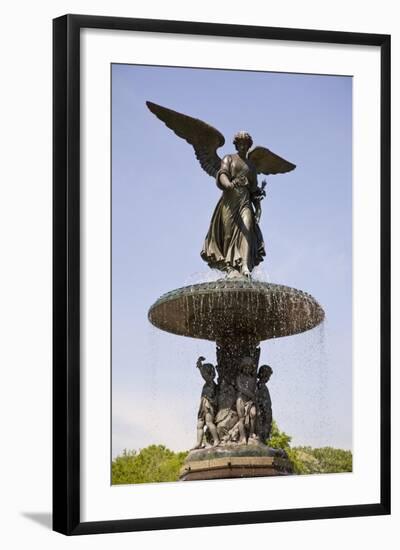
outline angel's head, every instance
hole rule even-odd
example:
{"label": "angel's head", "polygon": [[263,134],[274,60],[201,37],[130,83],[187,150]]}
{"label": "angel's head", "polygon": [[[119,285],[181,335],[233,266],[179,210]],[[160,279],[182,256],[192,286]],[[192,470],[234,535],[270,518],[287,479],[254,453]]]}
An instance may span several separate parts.
{"label": "angel's head", "polygon": [[251,138],[250,134],[244,131],[239,131],[241,132],[236,133],[233,140],[233,143],[236,149],[239,153],[245,153],[249,150],[253,143],[252,136]]}

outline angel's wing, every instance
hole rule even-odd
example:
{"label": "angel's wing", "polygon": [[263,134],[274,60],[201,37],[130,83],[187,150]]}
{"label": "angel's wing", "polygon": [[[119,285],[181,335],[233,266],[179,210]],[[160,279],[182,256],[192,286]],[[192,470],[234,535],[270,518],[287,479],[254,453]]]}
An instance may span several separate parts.
{"label": "angel's wing", "polygon": [[203,121],[177,112],[148,101],[147,100],[146,104],[150,111],[162,121],[178,136],[186,140],[194,148],[196,156],[202,167],[210,176],[215,177],[220,168],[221,160],[216,151],[220,147],[225,143],[224,136],[217,130]]}
{"label": "angel's wing", "polygon": [[248,154],[248,158],[254,165],[258,173],[262,173],[266,175],[282,173],[288,172],[296,168],[296,165],[280,157],[266,148],[259,146],[255,146]]}

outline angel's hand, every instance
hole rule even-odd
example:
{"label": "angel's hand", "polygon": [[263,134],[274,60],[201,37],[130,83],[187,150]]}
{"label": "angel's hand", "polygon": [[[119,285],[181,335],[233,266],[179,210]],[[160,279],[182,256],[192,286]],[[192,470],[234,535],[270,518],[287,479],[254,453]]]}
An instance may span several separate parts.
{"label": "angel's hand", "polygon": [[244,187],[248,185],[248,179],[244,176],[240,176],[235,178],[232,180],[233,185],[235,188],[240,187]]}
{"label": "angel's hand", "polygon": [[223,188],[226,189],[233,189],[235,186],[234,180],[231,181],[226,174],[224,174],[224,173],[220,175],[219,181]]}
{"label": "angel's hand", "polygon": [[257,188],[254,194],[254,200],[258,201],[258,202],[262,201],[265,197],[266,195],[265,188],[263,187],[257,187]]}

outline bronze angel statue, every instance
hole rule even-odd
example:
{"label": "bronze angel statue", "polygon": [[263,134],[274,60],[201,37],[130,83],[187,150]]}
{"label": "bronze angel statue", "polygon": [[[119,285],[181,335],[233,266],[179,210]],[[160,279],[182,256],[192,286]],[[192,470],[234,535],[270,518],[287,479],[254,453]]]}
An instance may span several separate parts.
{"label": "bronze angel statue", "polygon": [[234,137],[233,143],[237,153],[225,155],[221,160],[216,150],[224,145],[226,139],[217,129],[200,120],[147,101],[147,106],[152,113],[162,121],[178,136],[186,140],[194,149],[196,157],[207,174],[214,178],[218,187],[223,193],[214,211],[201,254],[202,259],[211,267],[226,272],[228,277],[242,276],[249,277],[254,267],[262,261],[265,255],[264,243],[259,224],[261,213],[261,201],[265,195],[265,180],[259,188],[257,180],[258,173],[268,175],[288,172],[294,169],[295,165],[278,156],[265,147],[257,146],[250,150],[254,142],[248,132],[240,131]]}

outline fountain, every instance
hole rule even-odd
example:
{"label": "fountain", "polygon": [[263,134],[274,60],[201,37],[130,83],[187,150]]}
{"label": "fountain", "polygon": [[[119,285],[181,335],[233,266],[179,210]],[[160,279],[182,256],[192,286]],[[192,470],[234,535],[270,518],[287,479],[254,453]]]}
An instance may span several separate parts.
{"label": "fountain", "polygon": [[239,132],[233,140],[238,153],[220,159],[215,150],[225,142],[222,134],[204,122],[147,101],[148,108],[180,137],[184,138],[194,147],[196,156],[204,170],[215,179],[223,194],[214,212],[201,254],[210,267],[224,271],[226,276],[213,282],[204,282],[173,290],[160,297],[149,309],[148,318],[155,327],[176,335],[215,341],[217,364],[204,363],[205,357],[198,358],[197,366],[205,382],[201,395],[197,428],[197,444],[189,453],[181,473],[182,481],[205,479],[286,475],[292,473],[292,467],[285,452],[266,446],[272,426],[272,405],[267,383],[272,373],[271,366],[260,364],[260,341],[297,334],[314,328],[324,320],[324,311],[312,296],[302,291],[282,285],[251,280],[252,269],[262,261],[265,254],[263,239],[259,225],[261,210],[260,204],[265,195],[265,182],[258,188],[257,173],[276,174],[293,170],[296,166],[263,147],[256,147],[249,152],[253,139],[245,132]]}

